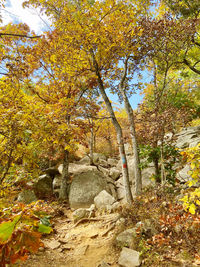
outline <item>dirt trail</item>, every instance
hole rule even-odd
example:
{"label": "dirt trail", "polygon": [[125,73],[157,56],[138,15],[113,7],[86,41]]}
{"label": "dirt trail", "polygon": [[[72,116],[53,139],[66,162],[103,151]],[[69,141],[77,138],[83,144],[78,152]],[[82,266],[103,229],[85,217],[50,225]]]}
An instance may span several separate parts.
{"label": "dirt trail", "polygon": [[57,233],[43,240],[45,247],[40,250],[36,255],[32,255],[24,264],[16,265],[22,267],[45,267],[49,266],[62,267],[98,267],[104,262],[113,267],[120,266],[117,264],[118,256],[118,251],[113,248],[112,244],[114,236],[117,230],[116,224],[115,224],[120,214],[110,214],[99,216],[97,216],[95,221],[90,221],[80,222],[77,226],[73,223],[71,211],[69,209],[65,211],[65,216],[55,219],[54,220],[54,228]]}

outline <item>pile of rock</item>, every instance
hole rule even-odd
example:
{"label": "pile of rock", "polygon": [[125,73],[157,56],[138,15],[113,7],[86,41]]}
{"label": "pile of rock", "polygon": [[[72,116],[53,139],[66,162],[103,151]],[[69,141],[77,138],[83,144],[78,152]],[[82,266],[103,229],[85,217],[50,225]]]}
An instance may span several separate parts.
{"label": "pile of rock", "polygon": [[[121,161],[114,158],[106,158],[106,156],[100,153],[94,153],[94,166],[90,166],[90,160],[89,156],[83,157],[80,161],[69,164],[69,172],[72,178],[69,191],[69,200],[71,208],[88,208],[94,202],[94,198],[103,190],[105,190],[113,196],[116,201],[124,200],[125,196],[121,166]],[[38,181],[34,185],[34,194],[39,198],[49,197],[50,195],[58,193],[60,187],[62,170],[62,164],[57,168],[51,168],[47,169],[45,174],[39,177]],[[180,149],[196,146],[200,141],[200,126],[195,127],[190,127],[183,130],[176,135],[176,141],[175,145]],[[133,194],[134,196],[134,187],[135,183],[134,172],[134,158],[131,154],[130,145],[126,144],[126,148],[131,188]],[[142,170],[142,179],[143,187],[144,187],[154,183],[150,178],[155,174],[155,169],[153,165],[149,165],[148,167]],[[177,174],[177,178],[180,180],[187,181],[190,179],[188,172],[190,169],[189,165],[185,165]],[[36,197],[32,195],[32,200]],[[22,195],[19,200],[22,201]],[[30,197],[30,192],[28,192],[28,193]]]}

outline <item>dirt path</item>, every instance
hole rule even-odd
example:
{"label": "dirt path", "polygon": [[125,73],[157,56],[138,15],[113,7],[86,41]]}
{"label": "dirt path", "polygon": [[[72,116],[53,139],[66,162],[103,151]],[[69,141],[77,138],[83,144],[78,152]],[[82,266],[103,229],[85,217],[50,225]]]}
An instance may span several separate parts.
{"label": "dirt path", "polygon": [[96,221],[90,221],[80,222],[77,226],[73,223],[71,211],[67,210],[63,216],[54,220],[54,228],[57,233],[43,240],[45,247],[40,250],[36,255],[32,255],[24,264],[16,265],[22,267],[45,267],[49,266],[62,267],[90,267],[107,266],[105,265],[101,265],[103,262],[113,267],[120,266],[117,264],[118,256],[118,251],[114,249],[112,245],[113,239],[117,230],[116,223],[119,214],[109,214],[96,217]]}

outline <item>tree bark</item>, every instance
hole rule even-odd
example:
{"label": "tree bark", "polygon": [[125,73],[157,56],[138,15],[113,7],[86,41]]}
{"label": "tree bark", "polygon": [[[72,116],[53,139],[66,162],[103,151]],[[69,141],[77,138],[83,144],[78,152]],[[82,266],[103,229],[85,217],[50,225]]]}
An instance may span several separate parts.
{"label": "tree bark", "polygon": [[111,103],[105,91],[104,85],[102,80],[100,71],[98,65],[98,64],[95,58],[94,52],[91,49],[91,54],[95,71],[98,81],[99,89],[108,111],[117,134],[117,138],[120,156],[122,164],[122,170],[124,186],[125,191],[126,201],[130,204],[132,203],[133,199],[130,186],[129,179],[128,167],[127,162],[124,146],[123,136],[121,127],[115,116]]}
{"label": "tree bark", "polygon": [[69,171],[68,173],[69,163],[69,153],[66,149],[64,152],[64,153],[63,168],[61,180],[61,185],[59,193],[59,199],[65,200],[68,196],[69,177]]}
{"label": "tree bark", "polygon": [[159,183],[161,182],[160,177],[159,163],[159,159],[158,158],[154,158],[153,161],[154,166],[155,168],[155,172],[156,182]]}
{"label": "tree bark", "polygon": [[93,150],[94,152],[94,135],[93,124],[90,130],[90,140],[89,144],[90,150],[90,165],[93,165],[94,163]]}
{"label": "tree bark", "polygon": [[124,69],[124,73],[120,82],[119,87],[120,92],[123,98],[125,109],[128,116],[128,121],[129,119],[131,137],[133,150],[134,160],[134,164],[135,184],[135,194],[137,195],[141,193],[142,189],[142,180],[140,166],[139,168],[140,162],[139,153],[139,149],[136,136],[135,125],[134,117],[132,108],[125,91],[124,84],[127,75],[127,71],[128,57],[125,62]]}

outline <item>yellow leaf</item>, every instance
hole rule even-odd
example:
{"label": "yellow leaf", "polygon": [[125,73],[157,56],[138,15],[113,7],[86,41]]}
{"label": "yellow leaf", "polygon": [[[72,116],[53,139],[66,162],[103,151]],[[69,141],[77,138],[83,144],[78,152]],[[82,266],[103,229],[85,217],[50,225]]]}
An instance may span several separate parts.
{"label": "yellow leaf", "polygon": [[191,214],[195,214],[196,208],[197,207],[193,204],[192,203],[189,207],[189,211]]}

